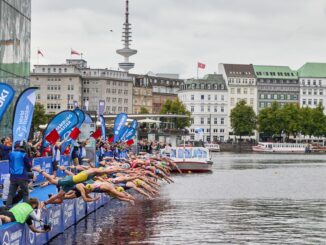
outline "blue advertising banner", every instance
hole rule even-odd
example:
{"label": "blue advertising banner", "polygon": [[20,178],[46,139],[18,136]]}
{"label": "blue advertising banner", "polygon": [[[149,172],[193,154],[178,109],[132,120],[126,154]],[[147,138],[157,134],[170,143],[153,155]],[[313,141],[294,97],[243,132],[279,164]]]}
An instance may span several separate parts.
{"label": "blue advertising banner", "polygon": [[[64,155],[60,157],[60,166],[64,166],[66,168],[70,166],[69,161],[69,157],[68,155]],[[59,169],[57,171],[57,176],[60,177],[64,177],[66,175],[65,172]]]}
{"label": "blue advertising banner", "polygon": [[138,125],[138,121],[137,120],[133,120],[130,126],[132,128],[136,129],[137,131]]}
{"label": "blue advertising banner", "polygon": [[[27,142],[29,135],[33,116],[36,97],[35,93],[38,88],[34,87],[30,87],[32,88],[28,88],[21,93],[17,100],[14,111],[13,116],[13,124],[12,128],[13,142],[22,141],[23,141]],[[13,147],[14,149],[14,145],[13,143]]]}
{"label": "blue advertising banner", "polygon": [[44,134],[42,146],[43,148],[48,146],[49,144],[45,139],[46,136],[55,128],[60,137],[62,139],[69,136],[69,132],[78,124],[78,119],[79,121],[77,114],[73,111],[66,110],[61,112],[54,117],[48,125],[46,129]]}
{"label": "blue advertising banner", "polygon": [[[86,205],[86,213],[88,214],[94,211],[96,207],[95,202],[87,202]],[[95,194],[94,193],[90,193],[89,196],[91,196],[93,199],[95,196]]]}
{"label": "blue advertising banner", "polygon": [[124,113],[120,113],[116,118],[114,124],[114,142],[115,142],[119,141],[121,136],[122,136],[123,130],[127,121],[128,117],[128,115]]}
{"label": "blue advertising banner", "polygon": [[127,131],[126,129],[120,139],[122,141],[127,141],[133,138],[136,133],[136,129],[132,128],[127,128]]}
{"label": "blue advertising banner", "polygon": [[62,206],[60,205],[51,205],[48,212],[48,223],[51,223],[52,225],[52,230],[46,234],[48,235],[48,240],[52,239],[52,238],[61,233],[64,231],[62,223]]}
{"label": "blue advertising banner", "polygon": [[19,244],[25,244],[25,232],[24,225],[23,225],[16,223],[10,223],[2,226],[1,225],[0,240],[0,244],[4,245]]}
{"label": "blue advertising banner", "polygon": [[63,223],[64,229],[66,229],[72,225],[74,224],[75,220],[75,200],[65,200],[62,205],[63,219]]}
{"label": "blue advertising banner", "polygon": [[84,200],[80,197],[81,198],[77,198],[75,202],[75,221],[76,223],[80,220],[85,217],[86,213],[86,204]]}
{"label": "blue advertising banner", "polygon": [[[29,229],[27,225],[25,227],[25,245],[34,245],[43,244],[47,243],[47,234],[45,233],[35,233]],[[41,211],[41,220],[46,221],[47,211],[43,209]],[[38,229],[42,229],[43,227],[43,223],[34,221],[33,223],[36,228]]]}
{"label": "blue advertising banner", "polygon": [[[78,122],[76,126],[78,128],[80,128],[83,123],[85,120],[85,113],[81,110],[78,108],[77,108],[73,111],[77,114],[78,118]],[[74,140],[70,138],[68,138],[62,145],[60,150],[62,154],[64,152],[69,145],[73,145],[74,144]],[[70,135],[70,134],[73,129],[70,130],[70,131],[66,133],[66,135]]]}
{"label": "blue advertising banner", "polygon": [[105,141],[106,139],[106,129],[105,120],[103,116],[104,115],[100,115],[101,130],[102,134],[102,140]]}
{"label": "blue advertising banner", "polygon": [[[33,162],[33,166],[38,166],[43,170],[49,174],[52,174],[52,157],[43,157],[41,158],[34,158]],[[35,171],[36,179],[36,183],[44,182],[45,181],[44,177],[40,174],[36,172]]]}
{"label": "blue advertising banner", "polygon": [[2,119],[4,114],[11,103],[15,95],[15,92],[13,88],[9,85],[4,83],[0,83],[0,122]]}

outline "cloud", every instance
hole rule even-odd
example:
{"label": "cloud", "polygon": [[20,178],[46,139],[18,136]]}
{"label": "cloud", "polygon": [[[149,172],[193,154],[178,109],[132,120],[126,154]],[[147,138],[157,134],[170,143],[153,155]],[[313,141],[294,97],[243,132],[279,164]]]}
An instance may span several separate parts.
{"label": "cloud", "polygon": [[[307,1],[303,0],[276,0],[272,1],[256,0],[203,0],[199,1],[187,0],[151,0],[130,0],[130,20],[132,24],[133,37],[132,48],[138,49],[138,54],[130,58],[136,65],[133,73],[145,73],[149,71],[180,73],[182,77],[192,77],[196,75],[196,62],[200,61],[207,64],[206,72],[217,72],[218,62],[223,62],[288,65],[294,68],[300,67],[305,61],[325,61],[326,53],[325,43],[326,33],[325,19],[326,15],[326,3],[322,0]],[[121,39],[122,25],[124,21],[124,1],[87,0],[33,0],[32,13],[32,52],[35,54],[38,46],[45,52],[46,59],[39,62],[62,63],[69,57],[70,47],[83,52],[91,67],[116,68],[122,57],[116,54],[115,50],[122,47]],[[32,55],[32,63],[37,59]]]}

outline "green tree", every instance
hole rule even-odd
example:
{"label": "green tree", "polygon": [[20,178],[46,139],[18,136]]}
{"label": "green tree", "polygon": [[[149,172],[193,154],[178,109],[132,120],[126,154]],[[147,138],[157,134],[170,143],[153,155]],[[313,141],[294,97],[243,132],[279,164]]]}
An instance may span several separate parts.
{"label": "green tree", "polygon": [[40,104],[41,103],[36,103],[34,109],[33,119],[32,121],[33,129],[38,129],[39,125],[46,124],[48,122],[48,118],[45,113],[45,109],[44,105]]}
{"label": "green tree", "polygon": [[[162,114],[168,114],[181,115],[185,115],[188,117],[184,118],[175,118],[172,120],[176,123],[176,127],[179,129],[182,129],[190,126],[191,124],[191,114],[186,108],[184,104],[177,98],[175,101],[167,100],[163,105],[160,112]],[[171,122],[171,118],[169,121]]]}
{"label": "green tree", "polygon": [[241,99],[231,111],[230,120],[231,118],[231,126],[233,129],[234,134],[240,136],[240,140],[243,135],[251,135],[256,127],[256,119],[257,121],[256,115],[252,107],[247,105],[245,101]]}
{"label": "green tree", "polygon": [[302,107],[304,108],[300,108],[300,124],[301,134],[305,136],[307,135],[311,137],[314,133],[313,116],[313,112],[312,108],[306,107]]}
{"label": "green tree", "polygon": [[301,122],[300,108],[298,104],[296,103],[288,103],[281,107],[278,113],[278,118],[282,123],[282,130],[288,137],[291,135],[296,136],[301,130],[301,125],[300,120]]}
{"label": "green tree", "polygon": [[280,106],[278,102],[274,101],[270,107],[267,107],[261,110],[258,115],[258,121],[257,119],[258,125],[258,131],[261,133],[272,136],[272,135],[279,134],[281,133],[284,127],[284,122],[283,120],[280,116]]}
{"label": "green tree", "polygon": [[140,109],[140,114],[149,114],[149,110],[145,107],[142,106]]}
{"label": "green tree", "polygon": [[325,135],[325,130],[326,118],[324,113],[324,109],[322,105],[320,105],[317,107],[312,109],[312,120],[313,130],[312,135],[316,137],[319,137]]}

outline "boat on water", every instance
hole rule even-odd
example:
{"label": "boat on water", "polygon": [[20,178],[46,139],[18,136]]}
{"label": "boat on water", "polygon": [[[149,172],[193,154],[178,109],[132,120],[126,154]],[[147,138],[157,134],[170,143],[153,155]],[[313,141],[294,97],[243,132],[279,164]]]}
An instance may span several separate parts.
{"label": "boat on water", "polygon": [[218,144],[210,143],[206,143],[205,145],[205,149],[206,148],[211,152],[220,152],[220,145]]}
{"label": "boat on water", "polygon": [[[202,172],[211,172],[212,170],[212,165],[213,163],[210,158],[209,151],[207,148],[201,147],[172,147],[167,155],[163,148],[161,151],[161,155],[166,155],[170,157],[177,165],[181,171],[186,173],[191,172],[201,173]],[[177,169],[173,169],[174,173]]]}
{"label": "boat on water", "polygon": [[275,153],[305,153],[310,151],[309,145],[308,144],[298,143],[281,143],[263,142],[259,142],[258,145],[252,147],[253,151],[256,152]]}

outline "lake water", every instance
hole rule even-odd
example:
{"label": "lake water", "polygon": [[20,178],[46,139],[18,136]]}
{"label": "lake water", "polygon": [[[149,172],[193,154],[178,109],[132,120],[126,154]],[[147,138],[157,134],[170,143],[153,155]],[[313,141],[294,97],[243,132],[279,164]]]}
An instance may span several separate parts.
{"label": "lake water", "polygon": [[134,207],[125,205],[114,208],[107,206],[98,210],[55,239],[49,244],[188,244],[326,244],[326,155],[246,154],[217,153],[213,155],[214,165],[214,170],[212,174],[190,174],[174,176],[175,183],[170,185],[163,185],[160,196],[154,202],[140,199]]}

